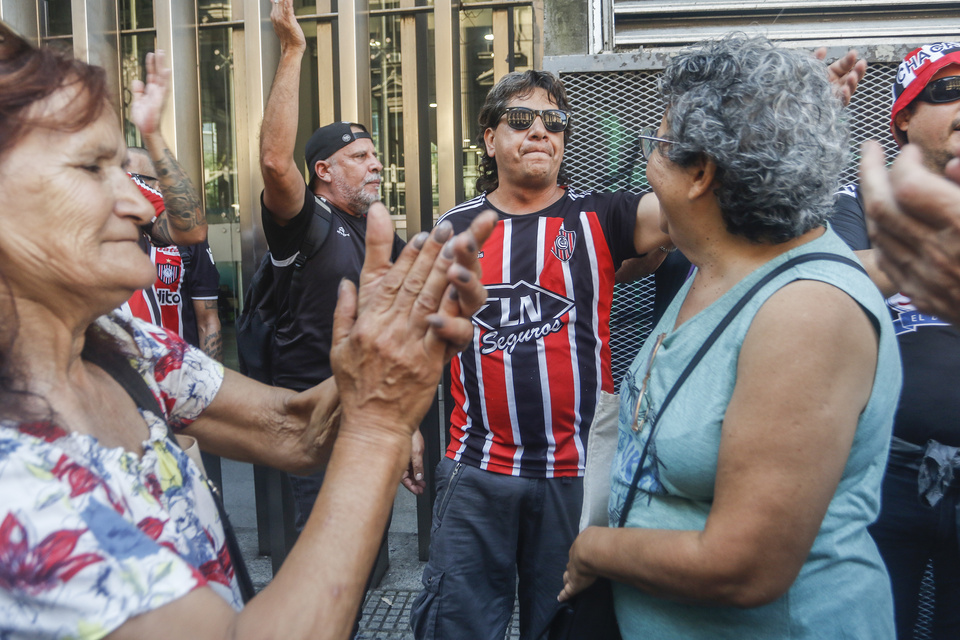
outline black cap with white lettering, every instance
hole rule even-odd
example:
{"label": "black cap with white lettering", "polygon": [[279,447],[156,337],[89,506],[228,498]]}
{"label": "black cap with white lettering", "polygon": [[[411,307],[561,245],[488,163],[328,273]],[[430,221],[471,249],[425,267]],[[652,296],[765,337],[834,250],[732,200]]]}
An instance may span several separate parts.
{"label": "black cap with white lettering", "polygon": [[[344,147],[359,139],[373,139],[364,126],[360,124],[342,121],[333,123],[317,129],[307,142],[305,152],[305,156],[309,172],[308,185],[315,176],[315,166],[317,161],[325,160]],[[353,127],[362,129],[362,131],[353,131]]]}

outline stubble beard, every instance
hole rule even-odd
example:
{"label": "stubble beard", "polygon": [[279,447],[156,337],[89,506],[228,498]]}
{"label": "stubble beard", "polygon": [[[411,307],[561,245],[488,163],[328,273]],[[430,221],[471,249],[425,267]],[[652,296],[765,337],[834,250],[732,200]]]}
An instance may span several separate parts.
{"label": "stubble beard", "polygon": [[367,214],[371,205],[380,199],[378,192],[370,193],[364,188],[373,180],[365,179],[364,183],[357,187],[349,184],[342,174],[338,172],[333,175],[333,181],[339,192],[343,195],[344,199],[351,211],[358,215],[362,216]]}

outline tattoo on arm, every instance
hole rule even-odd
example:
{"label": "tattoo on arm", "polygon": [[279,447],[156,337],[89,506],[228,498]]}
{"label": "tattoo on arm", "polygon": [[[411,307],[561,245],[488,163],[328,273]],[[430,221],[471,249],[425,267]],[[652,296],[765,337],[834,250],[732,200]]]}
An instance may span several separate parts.
{"label": "tattoo on arm", "polygon": [[[219,363],[223,361],[223,352],[221,327],[218,316],[218,300],[213,300],[194,301],[198,312],[198,331],[201,350]],[[206,322],[206,318],[211,318],[210,322]],[[206,317],[201,319],[201,315]]]}
{"label": "tattoo on arm", "polygon": [[152,226],[149,232],[150,236],[155,245],[167,246],[175,244],[174,240],[172,239],[168,225],[168,216],[161,214]]}
{"label": "tattoo on arm", "polygon": [[[163,157],[155,161],[160,188],[164,203],[166,216],[160,216],[166,218],[175,228],[181,231],[189,231],[198,226],[206,224],[200,198],[183,169],[173,156],[169,149],[164,149]],[[168,229],[164,228],[164,232],[169,235]]]}
{"label": "tattoo on arm", "polygon": [[204,336],[201,342],[201,349],[209,356],[213,359],[219,362],[223,362],[223,352],[221,332],[217,331],[208,335]]}

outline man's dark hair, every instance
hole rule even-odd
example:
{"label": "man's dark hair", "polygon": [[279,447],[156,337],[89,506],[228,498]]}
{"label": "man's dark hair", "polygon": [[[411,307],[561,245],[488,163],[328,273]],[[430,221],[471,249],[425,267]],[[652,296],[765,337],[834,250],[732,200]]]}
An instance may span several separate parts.
{"label": "man's dark hair", "polygon": [[[513,72],[506,75],[490,90],[478,116],[479,130],[477,138],[478,146],[482,151],[479,167],[479,176],[476,182],[477,192],[489,192],[495,190],[499,183],[497,164],[495,158],[489,156],[486,152],[483,133],[489,128],[495,129],[512,99],[529,96],[538,88],[545,90],[559,110],[571,112],[562,81],[549,72],[531,70],[522,72]],[[567,179],[564,163],[561,163],[558,178],[558,184],[567,185]],[[568,143],[572,128],[571,122],[564,132],[564,148]]]}

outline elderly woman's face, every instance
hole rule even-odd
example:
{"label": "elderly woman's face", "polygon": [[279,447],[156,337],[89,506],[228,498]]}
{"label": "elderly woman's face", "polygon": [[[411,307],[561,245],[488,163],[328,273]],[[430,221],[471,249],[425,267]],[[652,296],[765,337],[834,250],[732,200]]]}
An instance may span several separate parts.
{"label": "elderly woman's face", "polygon": [[[35,300],[46,306],[79,305],[81,309],[105,312],[124,301],[134,290],[151,285],[156,276],[150,260],[138,246],[139,226],[149,222],[154,211],[123,170],[127,152],[115,114],[106,107],[100,117],[84,129],[74,132],[34,127],[0,160],[0,271],[16,296]],[[67,109],[75,93],[65,89],[34,108],[57,110]]]}
{"label": "elderly woman's face", "polygon": [[[662,231],[669,234],[669,217],[668,210],[677,198],[677,189],[681,186],[676,179],[682,174],[679,168],[667,159],[663,152],[662,145],[668,143],[656,143],[652,154],[648,160],[646,171],[648,182],[656,195],[660,204],[660,226]],[[666,116],[664,116],[656,134],[659,138],[670,139],[666,123]]]}

